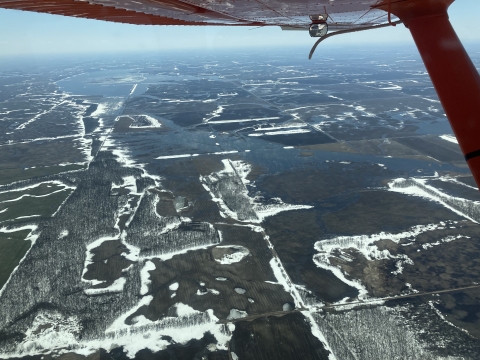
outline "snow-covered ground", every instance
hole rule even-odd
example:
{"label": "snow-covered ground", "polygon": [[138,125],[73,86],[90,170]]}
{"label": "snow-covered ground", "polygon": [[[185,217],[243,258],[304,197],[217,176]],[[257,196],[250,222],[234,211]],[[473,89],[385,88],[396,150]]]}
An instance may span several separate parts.
{"label": "snow-covered ground", "polygon": [[268,203],[262,197],[250,197],[247,186],[251,183],[247,178],[251,170],[251,165],[243,161],[238,160],[234,161],[227,159],[222,160],[224,166],[224,170],[205,176],[201,176],[200,180],[205,189],[209,192],[212,198],[218,205],[222,216],[231,218],[242,222],[261,223],[266,217],[275,215],[284,211],[288,211],[313,208],[307,205],[293,205],[284,203],[280,198],[269,199]]}

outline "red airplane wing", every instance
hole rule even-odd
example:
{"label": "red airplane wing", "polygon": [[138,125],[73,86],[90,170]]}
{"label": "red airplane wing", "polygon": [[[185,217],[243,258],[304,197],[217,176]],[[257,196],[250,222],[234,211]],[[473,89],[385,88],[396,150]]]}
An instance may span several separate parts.
{"label": "red airplane wing", "polygon": [[0,0],[0,8],[14,9],[109,21],[134,24],[157,25],[268,25],[302,27],[308,28],[311,22],[308,16],[312,14],[326,13],[330,15],[328,22],[331,29],[342,29],[384,23],[387,19],[387,13],[374,7],[382,2],[378,0],[349,1],[343,0],[321,0],[314,2],[307,0],[233,0],[229,1],[219,0],[90,0],[48,0],[44,1],[32,0]]}

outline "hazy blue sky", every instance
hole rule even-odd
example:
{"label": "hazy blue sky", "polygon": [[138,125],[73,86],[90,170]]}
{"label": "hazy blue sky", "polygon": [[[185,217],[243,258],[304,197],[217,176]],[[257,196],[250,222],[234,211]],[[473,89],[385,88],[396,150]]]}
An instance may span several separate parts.
{"label": "hazy blue sky", "polygon": [[[241,47],[252,46],[256,47],[277,46],[303,46],[308,50],[315,40],[310,38],[306,32],[294,31],[282,31],[276,27],[269,27],[253,29],[249,27],[203,27],[143,26],[129,25],[51,15],[0,9],[0,55],[85,52],[104,52],[126,50],[141,51],[195,48],[213,49],[224,47]],[[461,39],[467,42],[480,42],[480,0],[457,0],[450,8],[450,18]],[[334,44],[350,45],[367,44],[412,43],[409,31],[402,26],[346,35],[326,41],[323,46],[330,46]]]}

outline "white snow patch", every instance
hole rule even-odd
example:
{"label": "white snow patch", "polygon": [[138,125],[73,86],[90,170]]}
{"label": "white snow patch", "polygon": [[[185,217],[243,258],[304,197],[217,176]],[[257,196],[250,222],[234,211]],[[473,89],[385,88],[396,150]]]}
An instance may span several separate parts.
{"label": "white snow patch", "polygon": [[[94,255],[92,250],[100,246],[103,242],[107,241],[116,240],[120,239],[117,237],[102,237],[87,245],[86,248],[86,255],[83,272],[82,271],[81,281],[93,286],[104,283],[106,281],[100,281],[95,279],[89,280],[85,279],[84,277],[88,270],[88,266],[93,263],[93,259]],[[113,284],[105,288],[88,288],[84,290],[84,293],[88,295],[95,295],[105,293],[109,293],[122,292],[126,281],[126,279],[122,277],[118,278],[120,279],[115,280]],[[126,255],[124,252],[122,255]]]}
{"label": "white snow patch", "polygon": [[270,203],[266,204],[262,204],[260,201],[263,197],[255,197],[253,200],[253,209],[257,215],[261,223],[266,217],[273,216],[284,211],[301,210],[310,209],[314,206],[306,205],[293,205],[284,203],[280,198],[274,198],[270,199]]}
{"label": "white snow patch", "polygon": [[218,290],[214,289],[206,288],[206,290],[204,291],[197,289],[196,295],[203,296],[201,295],[205,295],[209,293],[210,293],[214,295],[218,295],[221,293]]}
{"label": "white snow patch", "polygon": [[25,333],[25,337],[20,344],[18,344],[15,353],[25,355],[32,355],[41,353],[47,349],[58,349],[67,348],[72,344],[78,343],[78,337],[82,328],[80,321],[76,316],[72,316],[68,317],[58,312],[41,311],[36,316],[30,328]]}
{"label": "white snow patch", "polygon": [[455,136],[447,134],[443,135],[440,135],[439,137],[445,140],[453,143],[458,144],[458,141]]}
{"label": "white snow patch", "polygon": [[242,119],[224,120],[208,121],[208,123],[213,124],[231,123],[248,122],[260,121],[271,120],[276,120],[281,118],[279,117],[265,117],[261,118],[248,118]]}
{"label": "white snow patch", "polygon": [[198,154],[179,154],[177,155],[160,156],[155,159],[163,160],[164,159],[186,158],[189,157],[194,157],[200,155]]}
{"label": "white snow patch", "polygon": [[173,284],[169,285],[169,290],[173,291],[177,291],[179,287],[179,283],[178,282],[174,282],[176,283],[171,283]]}
{"label": "white snow patch", "polygon": [[[433,177],[428,178],[411,178],[407,179],[401,178],[395,179],[388,184],[390,191],[398,192],[403,194],[421,197],[441,204],[445,207],[473,222],[478,223],[480,222],[480,202],[451,196],[444,193],[430,185],[427,185],[427,181]],[[436,174],[433,178],[442,179]]]}
{"label": "white snow patch", "polygon": [[343,236],[317,241],[314,246],[318,253],[314,255],[313,260],[317,266],[330,271],[338,278],[347,284],[359,290],[359,299],[363,300],[367,298],[367,289],[357,280],[349,280],[339,267],[333,266],[330,261],[330,258],[336,257],[342,260],[349,257],[344,251],[348,249],[353,249],[360,252],[368,261],[386,259],[400,259],[397,263],[397,270],[392,273],[397,274],[402,272],[402,265],[405,263],[414,264],[406,255],[393,255],[387,250],[379,250],[375,243],[380,240],[387,239],[397,243],[406,239],[414,243],[417,236],[423,233],[438,229],[441,225],[429,224],[414,226],[407,231],[395,234],[384,232],[371,235]]}
{"label": "white snow patch", "polygon": [[151,261],[147,260],[140,273],[141,280],[141,284],[140,295],[144,295],[148,293],[149,287],[151,283],[150,274],[149,272],[155,270],[156,268],[155,264]]}
{"label": "white snow patch", "polygon": [[97,341],[91,341],[85,344],[83,352],[76,351],[84,355],[92,352],[101,347],[105,348],[109,348],[114,346],[123,345],[128,357],[132,357],[141,349],[150,349],[153,353],[163,349],[171,343],[162,339],[163,335],[172,337],[172,343],[184,344],[193,339],[201,339],[206,332],[210,332],[217,340],[217,349],[222,350],[227,350],[229,341],[235,326],[231,324],[226,325],[217,323],[219,319],[214,315],[213,310],[209,309],[204,312],[200,312],[185,304],[181,303],[174,305],[178,317],[166,317],[156,321],[151,321],[147,319],[142,315],[134,318],[135,325],[125,325],[126,318],[132,315],[142,306],[150,304],[153,298],[152,296],[145,296],[137,305],[117,319],[106,331],[104,339]]}
{"label": "white snow patch", "polygon": [[[251,170],[251,165],[241,160],[235,161],[224,159],[222,161],[224,165],[224,169],[216,173],[213,173],[207,176],[200,176],[200,180],[204,188],[210,193],[212,200],[218,204],[221,216],[228,217],[245,222],[261,223],[266,217],[275,215],[283,211],[297,210],[302,209],[309,209],[313,206],[301,205],[294,205],[286,204],[279,198],[273,198],[266,202],[260,197],[252,198],[248,196],[249,191],[246,186],[251,183],[247,178]],[[224,199],[230,195],[226,192],[233,192],[238,202],[230,203]],[[229,180],[230,184],[227,186],[218,187],[217,184],[221,182],[225,183]]]}
{"label": "white snow patch", "polygon": [[248,312],[233,308],[232,310],[231,308],[229,315],[227,316],[227,320],[231,320],[236,319],[243,318],[248,316]]}
{"label": "white snow patch", "polygon": [[236,251],[230,254],[226,254],[220,259],[215,259],[215,262],[216,261],[223,265],[227,265],[239,262],[244,259],[244,258],[250,254],[250,251],[246,248],[242,246],[238,245],[227,245],[223,246],[218,246],[215,248],[230,248],[235,250]]}
{"label": "white snow patch", "polygon": [[279,131],[275,131],[265,132],[264,135],[285,135],[292,134],[307,133],[312,132],[308,129],[301,128],[299,129],[285,130]]}
{"label": "white snow patch", "polygon": [[[142,115],[130,115],[128,116],[134,120],[134,122],[128,127],[132,128],[139,129],[146,128],[144,129],[153,128],[161,128],[161,123],[155,118],[151,116],[144,114]],[[137,119],[147,120],[146,121],[150,124],[146,125],[137,125],[136,123]]]}
{"label": "white snow patch", "polygon": [[115,280],[113,284],[107,287],[103,288],[89,288],[84,290],[85,295],[94,295],[110,293],[116,293],[121,292],[123,291],[126,280],[124,277],[120,277],[120,278]]}
{"label": "white snow patch", "polygon": [[110,107],[107,104],[103,103],[99,103],[101,104],[97,104],[97,109],[89,116],[94,117],[99,117],[99,116],[107,113]]}

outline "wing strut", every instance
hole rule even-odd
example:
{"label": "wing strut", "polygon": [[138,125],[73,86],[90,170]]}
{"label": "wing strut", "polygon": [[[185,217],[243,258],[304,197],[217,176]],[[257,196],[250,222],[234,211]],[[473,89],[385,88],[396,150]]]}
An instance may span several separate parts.
{"label": "wing strut", "polygon": [[474,177],[478,187],[480,187],[480,76],[449,21],[447,10],[454,0],[399,0],[388,5],[384,2],[379,8],[388,11],[389,6],[392,13],[402,20],[406,27],[410,30],[434,86],[469,167]]}

